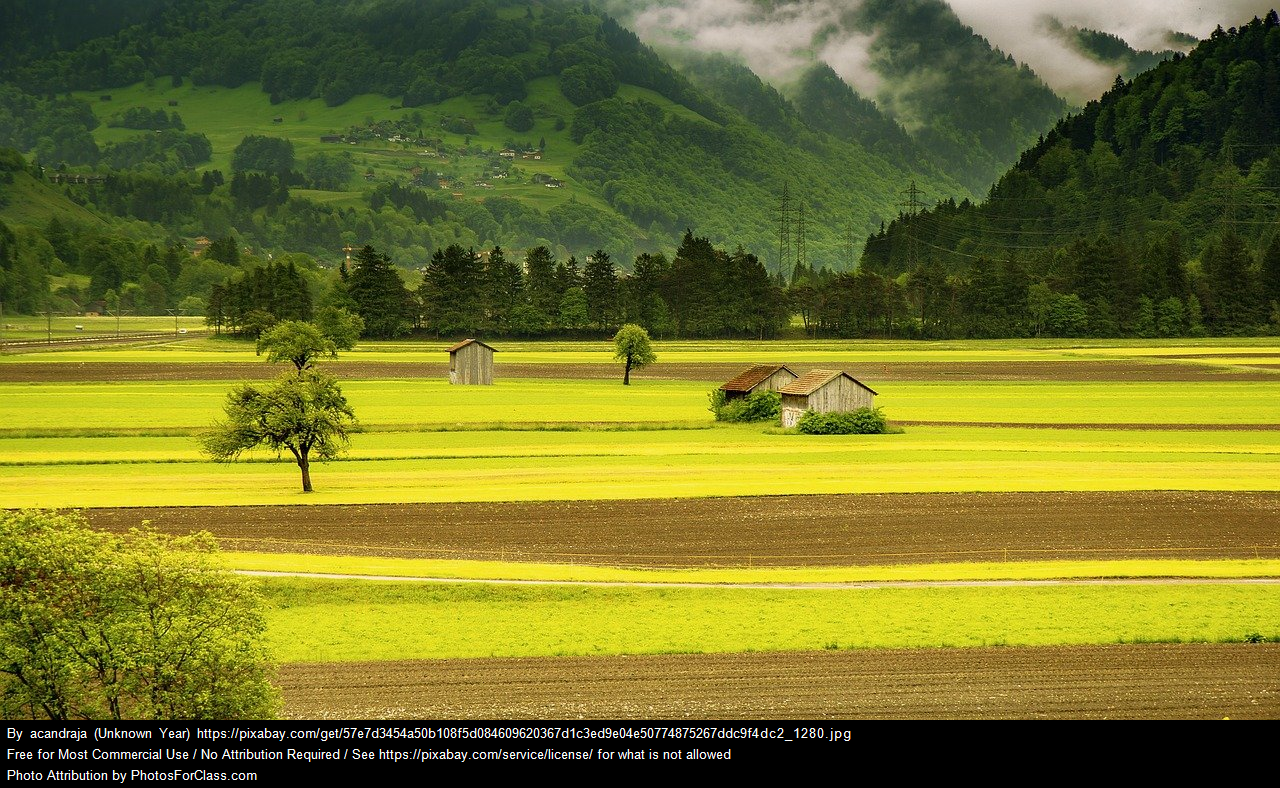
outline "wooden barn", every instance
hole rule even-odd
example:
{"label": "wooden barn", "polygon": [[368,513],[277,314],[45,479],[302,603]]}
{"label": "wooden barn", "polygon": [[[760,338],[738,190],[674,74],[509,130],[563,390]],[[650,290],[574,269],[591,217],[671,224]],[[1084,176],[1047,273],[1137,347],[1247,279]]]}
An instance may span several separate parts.
{"label": "wooden barn", "polygon": [[483,385],[491,385],[493,381],[493,362],[495,349],[483,342],[475,339],[466,339],[450,347],[448,351],[450,360],[449,375],[450,384]]}
{"label": "wooden barn", "polygon": [[757,365],[749,368],[719,387],[724,393],[726,401],[745,397],[757,391],[779,391],[800,376],[784,365]]}
{"label": "wooden barn", "polygon": [[781,426],[785,428],[795,427],[805,411],[812,410],[822,413],[831,412],[849,412],[865,407],[874,407],[874,398],[877,393],[845,372],[829,370],[811,370],[781,389]]}

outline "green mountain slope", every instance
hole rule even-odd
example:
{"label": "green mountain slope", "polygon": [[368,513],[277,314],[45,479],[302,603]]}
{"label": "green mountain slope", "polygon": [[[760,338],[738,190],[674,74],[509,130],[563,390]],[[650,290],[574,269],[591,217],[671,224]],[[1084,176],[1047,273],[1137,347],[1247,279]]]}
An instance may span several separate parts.
{"label": "green mountain slope", "polygon": [[[913,139],[920,154],[935,162],[974,193],[981,194],[1033,142],[1067,112],[1069,106],[1026,66],[997,49],[962,22],[944,0],[864,0],[855,4],[828,0],[757,0],[753,3],[708,4],[672,3],[661,0],[616,0],[608,6],[623,19],[644,25],[643,32],[662,46],[699,85],[715,92],[714,81],[705,79],[704,58],[688,56],[692,48],[735,55],[743,62],[772,69],[774,87],[806,106],[805,121],[820,128],[846,127],[851,114],[874,128],[876,137],[897,136],[889,127],[897,124]],[[824,66],[822,81],[839,72],[851,86],[852,100],[831,103],[815,102],[806,93],[814,88],[811,66]]]}
{"label": "green mountain slope", "polygon": [[1065,25],[1055,17],[1049,17],[1045,23],[1048,29],[1064,43],[1074,50],[1099,63],[1113,67],[1118,75],[1126,79],[1153,68],[1161,62],[1187,50],[1197,42],[1193,39],[1188,43],[1184,43],[1186,36],[1170,35],[1170,43],[1180,43],[1181,47],[1155,51],[1135,49],[1120,37],[1113,34],[1082,27]]}
{"label": "green mountain slope", "polygon": [[[913,216],[904,216],[867,240],[861,263],[866,270],[892,276],[904,274],[919,287],[917,297],[936,306],[937,331],[949,319],[953,329],[1001,332],[1042,330],[1053,308],[1055,331],[1069,335],[1151,335],[1204,332],[1228,334],[1280,331],[1280,211],[1280,17],[1274,12],[1227,32],[1220,28],[1186,56],[1177,55],[1128,82],[1119,79],[1111,91],[1064,120],[1019,159],[981,204],[945,202]],[[943,304],[967,304],[983,319],[960,329],[960,318],[948,319]]]}
{"label": "green mountain slope", "polygon": [[[847,233],[865,234],[896,213],[902,192],[914,179],[931,194],[967,196],[968,189],[919,157],[803,113],[744,68],[731,95],[698,87],[608,17],[580,3],[522,3],[479,0],[382,0],[356,5],[331,0],[196,1],[162,3],[143,23],[25,62],[11,73],[10,100],[0,103],[0,144],[18,148],[45,165],[105,166],[127,160],[156,194],[190,186],[190,209],[159,211],[123,194],[85,197],[99,209],[163,225],[164,232],[192,236],[237,233],[261,249],[296,250],[335,260],[346,243],[372,243],[414,267],[446,243],[523,248],[543,243],[568,256],[606,247],[626,265],[636,252],[670,249],[689,227],[718,244],[743,246],[780,268],[775,210],[784,188],[806,212],[807,260],[832,267],[851,266]],[[246,135],[278,137],[293,143],[297,176],[280,183],[269,206],[233,191],[232,153]],[[194,172],[221,172],[221,185],[183,173],[188,150],[141,151],[146,129],[130,128],[125,115],[136,108],[179,114],[187,135],[202,135],[212,152]],[[71,90],[93,114],[93,122],[81,122],[93,145],[63,128],[42,129],[24,119],[40,95]],[[346,159],[351,170],[340,183],[318,181],[306,174],[316,156]],[[499,154],[505,148],[539,149],[540,157],[510,159]],[[768,105],[768,117],[751,110]]]}

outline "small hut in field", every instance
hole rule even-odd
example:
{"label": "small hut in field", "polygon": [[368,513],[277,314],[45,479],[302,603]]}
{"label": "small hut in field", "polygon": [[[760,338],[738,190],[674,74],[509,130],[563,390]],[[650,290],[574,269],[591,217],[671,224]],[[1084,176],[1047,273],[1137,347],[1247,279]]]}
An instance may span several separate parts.
{"label": "small hut in field", "polygon": [[831,412],[848,412],[867,407],[874,407],[874,398],[877,393],[845,372],[829,370],[812,370],[780,389],[781,397],[781,427],[788,428],[796,426],[804,412],[811,410],[822,413]]}
{"label": "small hut in field", "polygon": [[477,339],[466,339],[448,348],[450,362],[449,375],[450,384],[479,385],[491,385],[493,381],[493,360],[496,349]]}
{"label": "small hut in field", "polygon": [[725,402],[746,397],[758,391],[778,391],[800,376],[784,365],[755,365],[744,371],[719,387],[724,393]]}

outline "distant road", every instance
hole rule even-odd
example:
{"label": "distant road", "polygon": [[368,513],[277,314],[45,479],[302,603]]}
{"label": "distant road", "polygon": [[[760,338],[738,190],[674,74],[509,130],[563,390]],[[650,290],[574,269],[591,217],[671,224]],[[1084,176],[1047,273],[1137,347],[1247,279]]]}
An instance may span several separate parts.
{"label": "distant road", "polygon": [[0,341],[0,352],[20,352],[43,349],[62,349],[73,347],[122,344],[126,343],[161,340],[178,340],[203,336],[206,331],[190,331],[186,334],[179,335],[172,331],[159,332],[86,335],[48,339],[39,339],[7,340]]}

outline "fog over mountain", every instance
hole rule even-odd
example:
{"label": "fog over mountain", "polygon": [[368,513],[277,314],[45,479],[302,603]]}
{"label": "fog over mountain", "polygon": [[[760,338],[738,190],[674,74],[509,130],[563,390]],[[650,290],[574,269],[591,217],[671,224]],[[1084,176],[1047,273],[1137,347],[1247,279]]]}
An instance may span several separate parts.
{"label": "fog over mountain", "polygon": [[[657,0],[646,2],[614,0],[606,5],[652,46],[737,53],[760,75],[783,87],[815,58],[827,62],[840,76],[869,98],[879,97],[886,88],[884,77],[873,69],[869,50],[876,37],[854,31],[845,21],[863,4],[857,0]],[[1067,27],[1078,27],[1114,34],[1138,50],[1185,50],[1191,45],[1172,34],[1207,37],[1218,24],[1228,28],[1265,14],[1272,4],[1264,0],[1219,0],[1213,3],[1186,0],[946,0],[959,19],[998,48],[1033,69],[1049,87],[1076,106],[1105,92],[1117,75],[1114,66],[1097,62],[1069,46],[1054,30],[1053,19]],[[925,4],[930,0],[908,0],[903,8]]]}
{"label": "fog over mountain", "polygon": [[1180,33],[1206,39],[1219,24],[1225,29],[1245,23],[1254,16],[1262,17],[1275,5],[1274,0],[1220,0],[1207,4],[1201,0],[1048,0],[946,0],[963,22],[996,46],[1028,65],[1062,96],[1077,105],[1096,97],[1112,85],[1116,71],[1064,46],[1046,22],[1052,18],[1067,26],[1096,30],[1116,35],[1137,50],[1187,50],[1189,46],[1179,43],[1169,34]]}

